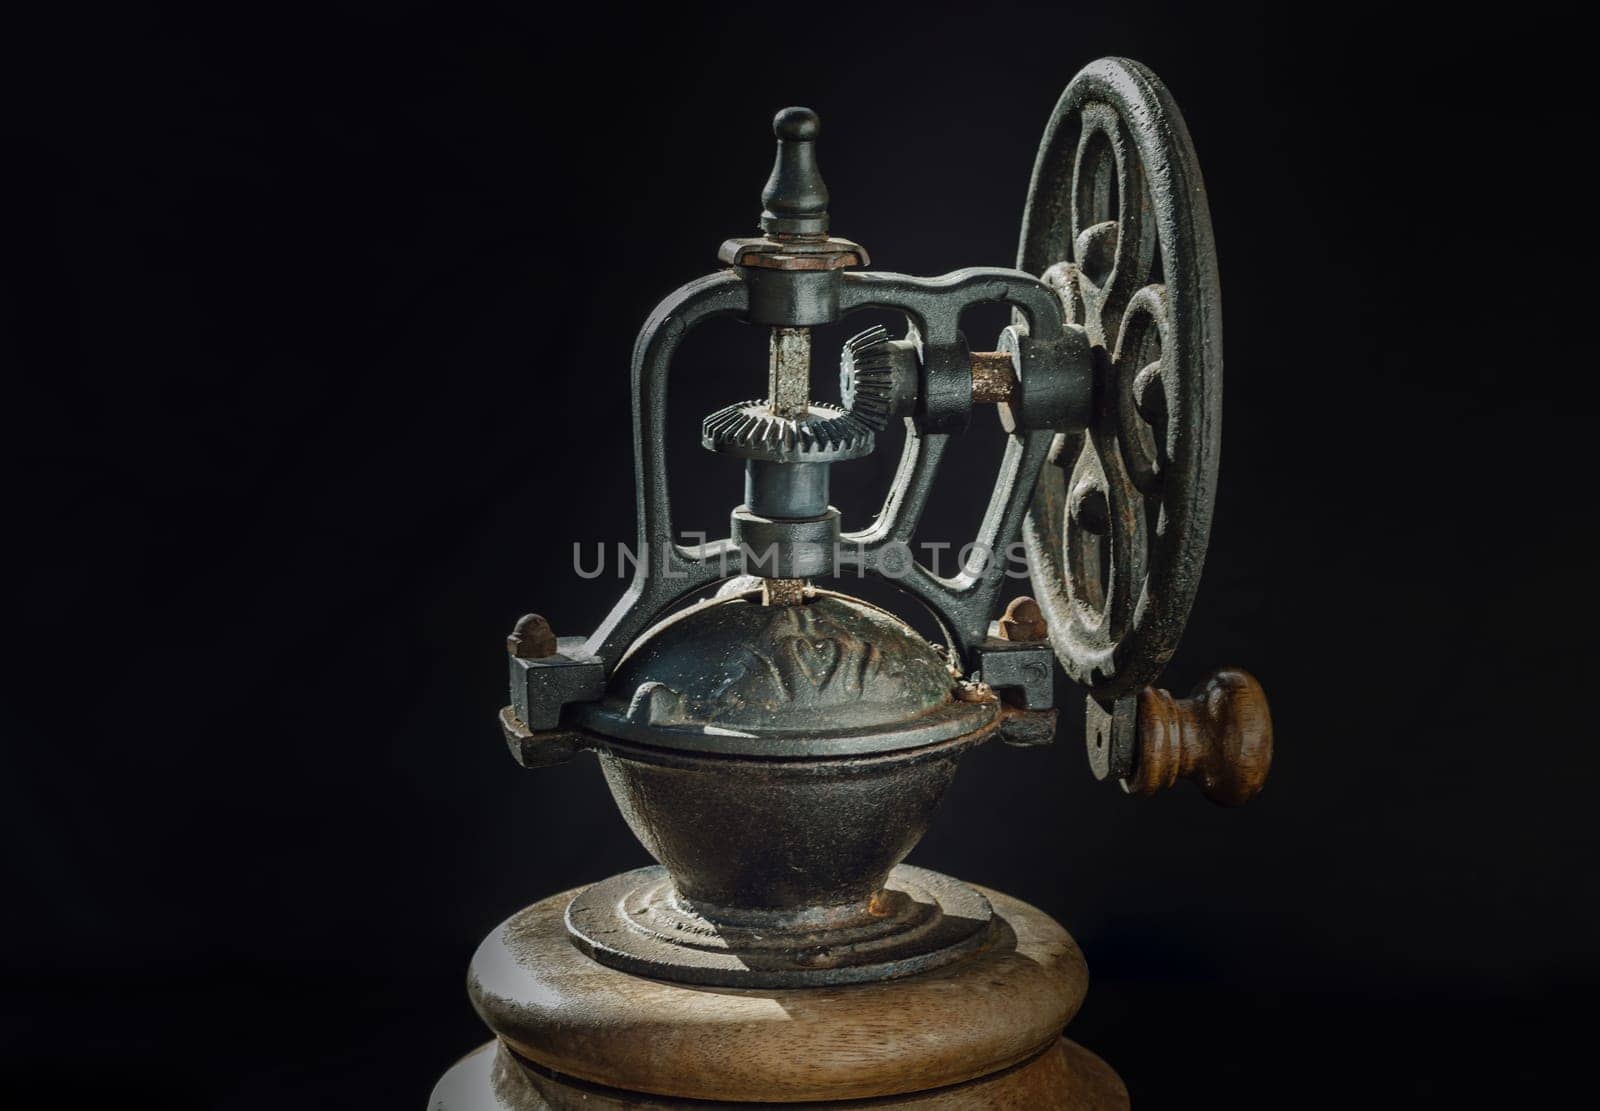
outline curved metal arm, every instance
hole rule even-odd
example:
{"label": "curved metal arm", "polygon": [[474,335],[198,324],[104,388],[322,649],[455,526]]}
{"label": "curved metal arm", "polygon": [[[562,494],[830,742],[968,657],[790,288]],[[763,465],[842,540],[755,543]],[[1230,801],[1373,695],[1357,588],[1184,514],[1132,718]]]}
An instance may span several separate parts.
{"label": "curved metal arm", "polygon": [[[940,577],[910,556],[910,545],[930,495],[950,434],[924,431],[908,421],[908,433],[897,473],[876,522],[866,530],[845,534],[839,563],[891,579],[929,607],[946,627],[964,657],[987,636],[1006,568],[1007,548],[1016,542],[1040,471],[1047,458],[1055,430],[1016,430],[1010,434],[990,501],[973,545],[984,558],[977,568],[962,567],[954,577]],[[1035,278],[1018,270],[972,267],[929,280],[891,273],[845,273],[841,295],[841,312],[882,307],[904,312],[922,335],[925,353],[954,348],[960,341],[958,326],[961,312],[971,305],[988,302],[1010,303],[1023,314],[1030,336],[1048,346],[1064,336],[1063,312],[1057,295]],[[964,367],[968,396],[970,404],[970,372]],[[1055,367],[1053,372],[1068,373],[1068,367]]]}
{"label": "curved metal arm", "polygon": [[[667,376],[671,359],[686,331],[712,317],[746,313],[749,291],[739,270],[727,270],[688,283],[663,301],[642,328],[632,359],[639,559],[629,588],[585,646],[585,653],[612,667],[633,640],[666,609],[687,595],[741,570],[731,539],[691,548],[677,544],[672,531],[665,463]],[[845,535],[838,569],[853,568],[894,580],[935,612],[964,656],[986,637],[1006,568],[1007,548],[1016,542],[1038,474],[1047,457],[1055,430],[1019,430],[1010,435],[990,502],[972,548],[984,558],[952,577],[940,577],[910,556],[910,544],[927,503],[950,434],[911,429],[896,476],[877,521],[869,529]],[[984,302],[1008,303],[1020,311],[1031,338],[1046,352],[1066,334],[1057,294],[1020,270],[975,267],[931,279],[888,273],[844,273],[840,301],[841,315],[874,307],[903,311],[919,331],[935,377],[941,372],[937,352],[954,350],[960,343],[958,324],[963,309]],[[1050,373],[1069,373],[1069,368],[1050,366]],[[970,405],[970,371],[965,387]]]}
{"label": "curved metal arm", "polygon": [[1012,268],[979,267],[956,270],[936,278],[922,278],[890,272],[845,272],[839,305],[844,313],[869,308],[887,308],[903,312],[913,320],[926,342],[943,345],[957,341],[960,312],[979,303],[1008,303],[1022,311],[1033,335],[1044,342],[1059,339],[1064,331],[1064,320],[1058,296],[1036,277]]}
{"label": "curved metal arm", "polygon": [[665,460],[668,373],[671,360],[684,335],[694,326],[718,316],[743,315],[748,309],[748,288],[739,270],[728,269],[702,277],[679,288],[661,302],[642,327],[631,360],[636,487],[638,560],[630,586],[585,646],[585,653],[603,661],[608,672],[635,638],[647,628],[662,611],[690,593],[730,574],[731,542],[725,540],[693,548],[679,545],[673,535]]}

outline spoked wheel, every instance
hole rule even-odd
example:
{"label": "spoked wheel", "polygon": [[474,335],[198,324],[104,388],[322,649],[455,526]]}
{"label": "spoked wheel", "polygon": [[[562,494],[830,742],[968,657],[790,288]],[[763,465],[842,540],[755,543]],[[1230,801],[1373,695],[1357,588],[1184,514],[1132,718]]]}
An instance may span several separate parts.
{"label": "spoked wheel", "polygon": [[1054,649],[1068,675],[1105,703],[1154,680],[1176,648],[1193,601],[1209,537],[1220,443],[1222,352],[1220,297],[1215,250],[1204,187],[1187,129],[1168,91],[1147,68],[1126,59],[1103,59],[1083,68],[1063,93],[1044,133],[1024,215],[1018,266],[1056,289],[1070,321],[1084,326],[1096,351],[1094,412],[1086,430],[1060,434],[1039,482],[1024,531],[1037,597],[1049,624]]}

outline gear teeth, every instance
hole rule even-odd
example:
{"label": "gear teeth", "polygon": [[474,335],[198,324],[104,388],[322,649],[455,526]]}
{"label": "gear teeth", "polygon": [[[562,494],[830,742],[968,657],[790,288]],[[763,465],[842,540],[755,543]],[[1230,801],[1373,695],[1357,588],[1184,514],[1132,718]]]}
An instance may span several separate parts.
{"label": "gear teeth", "polygon": [[805,419],[782,418],[772,413],[765,398],[733,404],[706,417],[702,425],[702,444],[709,450],[749,458],[796,462],[837,462],[866,456],[874,449],[874,429],[858,415],[834,406],[812,403]]}
{"label": "gear teeth", "polygon": [[883,326],[875,326],[856,335],[846,342],[840,361],[840,383],[841,397],[844,408],[874,430],[884,430],[889,423],[892,386],[891,336]]}

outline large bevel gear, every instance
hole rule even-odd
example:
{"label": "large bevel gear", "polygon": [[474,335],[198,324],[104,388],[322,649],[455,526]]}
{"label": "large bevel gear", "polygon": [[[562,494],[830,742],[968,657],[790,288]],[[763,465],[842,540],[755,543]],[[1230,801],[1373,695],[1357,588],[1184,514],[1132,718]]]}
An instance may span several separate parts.
{"label": "large bevel gear", "polygon": [[829,405],[812,402],[806,417],[797,419],[775,415],[764,398],[729,405],[704,418],[701,441],[706,449],[743,458],[781,462],[830,463],[857,459],[870,454],[874,446],[874,430],[860,415]]}

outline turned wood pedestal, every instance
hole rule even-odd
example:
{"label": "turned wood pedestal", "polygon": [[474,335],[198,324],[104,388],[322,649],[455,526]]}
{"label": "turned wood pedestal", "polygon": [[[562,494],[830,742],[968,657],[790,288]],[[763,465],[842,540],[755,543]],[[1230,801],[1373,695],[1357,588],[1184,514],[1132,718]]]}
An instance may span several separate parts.
{"label": "turned wood pedestal", "polygon": [[1054,920],[1025,903],[985,889],[1000,922],[996,942],[983,952],[934,971],[877,983],[821,988],[746,990],[696,987],[633,976],[601,965],[576,949],[562,920],[573,891],[548,898],[511,917],[484,941],[472,963],[468,986],[474,1005],[497,1038],[453,1066],[433,1090],[430,1111],[507,1111],[745,1105],[833,1107],[1002,1108],[1073,1111],[1125,1109],[1129,1100],[1119,1078],[1104,1062],[1060,1035],[1084,999],[1088,972],[1075,942]]}

